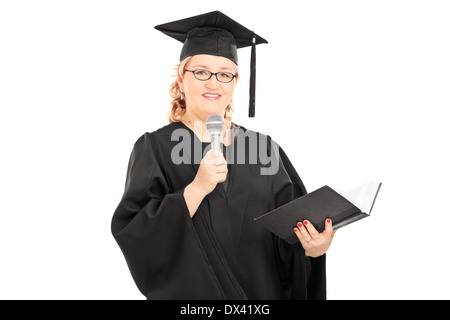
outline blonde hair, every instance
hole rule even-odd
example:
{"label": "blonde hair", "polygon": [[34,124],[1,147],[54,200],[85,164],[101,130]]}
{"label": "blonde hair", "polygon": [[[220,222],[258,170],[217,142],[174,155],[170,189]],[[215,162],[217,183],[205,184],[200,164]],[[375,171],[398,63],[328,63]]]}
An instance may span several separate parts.
{"label": "blonde hair", "polygon": [[[181,121],[183,116],[186,112],[186,102],[184,98],[184,95],[180,88],[179,84],[177,80],[178,77],[182,78],[185,74],[184,67],[190,59],[192,57],[188,57],[179,64],[174,67],[175,71],[175,81],[170,85],[169,89],[169,93],[172,100],[170,103],[170,106],[168,114],[168,119],[170,123],[175,122]],[[232,115],[234,110],[233,102],[231,100],[225,110],[224,118],[227,122],[231,123],[232,119]],[[238,72],[236,72],[236,80],[238,80]]]}

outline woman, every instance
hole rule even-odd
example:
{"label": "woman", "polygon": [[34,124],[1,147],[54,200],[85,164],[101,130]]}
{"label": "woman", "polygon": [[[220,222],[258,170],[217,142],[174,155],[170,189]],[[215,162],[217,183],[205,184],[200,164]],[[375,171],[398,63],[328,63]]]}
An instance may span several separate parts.
{"label": "woman", "polygon": [[[171,123],[152,133],[146,133],[138,139],[132,152],[128,168],[125,191],[112,219],[112,232],[123,252],[133,277],[140,291],[149,299],[326,299],[325,272],[325,254],[333,239],[332,223],[328,218],[325,231],[319,234],[308,221],[300,222],[294,231],[300,242],[293,247],[252,220],[306,193],[303,183],[285,154],[269,137],[238,126],[231,122],[232,106],[231,102],[238,77],[236,45],[238,32],[229,32],[237,24],[219,11],[175,22],[190,29],[185,38],[176,80],[171,89],[173,100],[169,118]],[[224,152],[208,151],[210,139],[204,123],[211,114],[221,114],[227,121],[221,136]],[[267,155],[278,150],[277,168],[266,175],[261,173],[270,166]],[[198,146],[202,146],[200,161],[195,161]],[[254,145],[259,147],[258,157],[254,157]],[[239,142],[245,145],[235,147]]]}

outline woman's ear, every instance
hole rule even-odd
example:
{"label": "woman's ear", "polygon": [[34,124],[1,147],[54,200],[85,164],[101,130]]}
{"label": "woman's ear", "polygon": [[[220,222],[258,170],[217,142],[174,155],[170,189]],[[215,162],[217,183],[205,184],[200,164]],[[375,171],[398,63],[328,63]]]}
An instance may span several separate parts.
{"label": "woman's ear", "polygon": [[179,63],[178,68],[176,76],[176,80],[177,82],[181,93],[184,93],[183,77],[185,73],[184,71],[185,67],[192,57],[188,57],[184,60]]}
{"label": "woman's ear", "polygon": [[180,74],[180,72],[177,72],[177,75],[176,80],[178,84],[180,91],[180,92],[184,93],[183,82],[183,80]]}

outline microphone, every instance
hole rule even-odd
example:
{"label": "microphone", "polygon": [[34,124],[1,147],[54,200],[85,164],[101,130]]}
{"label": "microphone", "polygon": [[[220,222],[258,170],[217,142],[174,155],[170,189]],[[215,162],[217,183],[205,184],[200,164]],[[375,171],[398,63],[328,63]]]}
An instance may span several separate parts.
{"label": "microphone", "polygon": [[210,115],[206,120],[205,124],[208,131],[211,137],[211,149],[214,149],[218,151],[222,152],[220,144],[220,137],[224,124],[224,119],[221,115],[213,114],[215,115]]}

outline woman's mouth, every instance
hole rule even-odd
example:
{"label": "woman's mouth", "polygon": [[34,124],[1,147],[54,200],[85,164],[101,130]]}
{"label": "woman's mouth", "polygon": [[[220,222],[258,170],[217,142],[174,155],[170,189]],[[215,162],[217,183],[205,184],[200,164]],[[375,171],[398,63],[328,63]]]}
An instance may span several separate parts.
{"label": "woman's mouth", "polygon": [[216,93],[206,93],[202,94],[203,97],[208,100],[216,100],[220,99],[221,95]]}

